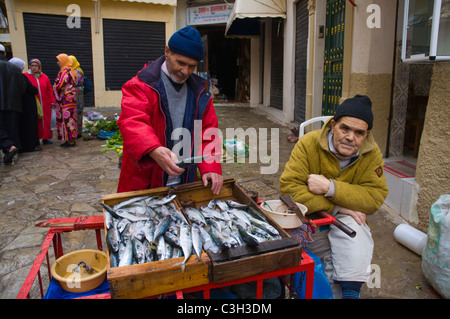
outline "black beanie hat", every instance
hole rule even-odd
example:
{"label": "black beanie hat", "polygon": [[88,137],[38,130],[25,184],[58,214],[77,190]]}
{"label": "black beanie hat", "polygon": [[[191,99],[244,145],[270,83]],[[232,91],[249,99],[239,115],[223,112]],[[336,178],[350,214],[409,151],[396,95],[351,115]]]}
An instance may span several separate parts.
{"label": "black beanie hat", "polygon": [[367,122],[368,126],[368,130],[371,130],[373,125],[373,114],[371,109],[372,103],[369,97],[364,95],[356,95],[352,98],[347,98],[338,108],[335,114],[333,119],[337,122],[340,117],[346,116],[358,118]]}

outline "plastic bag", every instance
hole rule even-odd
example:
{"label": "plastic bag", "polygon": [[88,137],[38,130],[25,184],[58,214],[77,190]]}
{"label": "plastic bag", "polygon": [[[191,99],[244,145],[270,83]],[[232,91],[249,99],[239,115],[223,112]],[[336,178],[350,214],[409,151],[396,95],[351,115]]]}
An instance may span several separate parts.
{"label": "plastic bag", "polygon": [[429,221],[427,243],[422,254],[422,270],[426,279],[436,291],[444,298],[450,298],[450,194],[441,195],[437,201],[431,206],[431,213]]}
{"label": "plastic bag", "polygon": [[[333,299],[333,296],[330,284],[324,272],[323,265],[319,257],[315,255],[307,249],[305,249],[309,256],[314,260],[315,266],[314,271],[313,294],[313,299]],[[293,289],[299,299],[305,299],[306,272],[300,272],[294,274],[294,285]]]}
{"label": "plastic bag", "polygon": [[52,108],[51,113],[51,128],[52,130],[56,130],[57,129],[56,122],[56,112],[54,108]]}
{"label": "plastic bag", "polygon": [[37,114],[39,119],[42,118],[43,118],[44,114],[43,115],[43,110],[40,102],[38,98],[36,97],[35,97],[37,109]]}
{"label": "plastic bag", "polygon": [[225,149],[228,154],[233,155],[239,156],[243,156],[247,157],[248,155],[249,150],[248,145],[244,142],[236,138],[234,139],[226,139],[223,144]]}

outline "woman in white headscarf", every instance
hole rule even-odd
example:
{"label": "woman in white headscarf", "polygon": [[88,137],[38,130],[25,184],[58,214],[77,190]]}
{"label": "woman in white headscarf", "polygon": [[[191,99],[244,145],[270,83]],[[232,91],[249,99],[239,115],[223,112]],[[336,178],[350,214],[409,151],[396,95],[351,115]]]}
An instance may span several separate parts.
{"label": "woman in white headscarf", "polygon": [[[36,99],[36,95],[38,94],[38,90],[28,79],[24,73],[23,76],[26,83],[26,90],[22,97],[22,112],[20,130],[20,137],[21,145],[20,152],[26,152],[39,151],[41,150],[38,132],[38,117]],[[22,71],[26,64],[24,61],[19,58],[13,58],[8,61],[16,66]]]}

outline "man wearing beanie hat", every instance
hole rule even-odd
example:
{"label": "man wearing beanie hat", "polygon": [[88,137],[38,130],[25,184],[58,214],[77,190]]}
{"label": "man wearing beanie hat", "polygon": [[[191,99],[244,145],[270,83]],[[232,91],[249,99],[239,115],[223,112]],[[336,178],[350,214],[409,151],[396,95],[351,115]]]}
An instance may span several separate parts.
{"label": "man wearing beanie hat", "polygon": [[356,231],[356,236],[352,238],[334,226],[316,228],[310,250],[320,258],[324,264],[324,271],[329,280],[334,298],[358,298],[362,284],[368,281],[373,250],[373,242],[369,228],[366,222],[366,216],[375,213],[383,203],[388,193],[388,189],[383,171],[384,164],[381,152],[370,131],[373,125],[372,103],[368,96],[357,95],[344,101],[338,108],[334,117],[327,121],[322,129],[310,132],[301,137],[295,146],[280,178],[281,193],[291,195],[293,200],[308,206],[308,212],[313,219],[315,212],[326,211]]}
{"label": "man wearing beanie hat", "polygon": [[[204,50],[200,34],[194,28],[187,26],[174,33],[165,48],[165,54],[156,60],[151,62],[123,86],[122,110],[118,124],[123,137],[124,145],[118,192],[122,192],[182,184],[195,181],[197,177],[197,167],[205,187],[210,182],[213,193],[218,194],[223,186],[220,159],[221,143],[218,137],[218,122],[210,93],[204,89],[206,80],[193,73],[203,58]],[[175,164],[184,159],[202,155],[214,155],[184,169]]]}

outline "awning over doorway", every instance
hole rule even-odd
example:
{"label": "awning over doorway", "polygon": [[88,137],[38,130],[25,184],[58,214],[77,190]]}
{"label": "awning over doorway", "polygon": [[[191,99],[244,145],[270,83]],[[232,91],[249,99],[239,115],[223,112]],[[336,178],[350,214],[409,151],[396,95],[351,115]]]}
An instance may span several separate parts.
{"label": "awning over doorway", "polygon": [[264,18],[268,17],[273,18],[286,18],[286,0],[236,0],[227,22],[225,33],[226,36],[233,37],[250,37],[259,35],[259,19],[254,18]]}
{"label": "awning over doorway", "polygon": [[[153,4],[157,4],[173,6],[177,7],[177,0],[112,0],[114,1],[118,1],[133,2],[137,2]],[[96,0],[92,0],[93,2],[98,1]]]}

